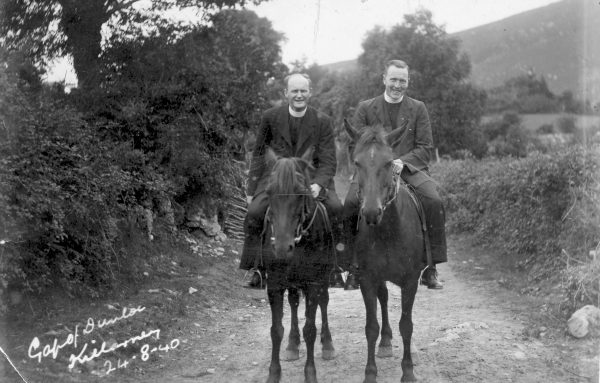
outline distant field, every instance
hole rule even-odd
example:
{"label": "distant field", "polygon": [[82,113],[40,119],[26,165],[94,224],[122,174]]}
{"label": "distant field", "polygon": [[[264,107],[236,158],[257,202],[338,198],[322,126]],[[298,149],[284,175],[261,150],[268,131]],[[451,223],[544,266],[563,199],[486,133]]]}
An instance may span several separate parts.
{"label": "distant field", "polygon": [[[578,128],[586,129],[587,130],[593,127],[600,127],[600,116],[594,115],[577,115],[556,113],[554,114],[522,114],[521,117],[525,128],[532,131],[536,131],[541,126],[547,124],[552,124],[557,129],[559,119],[566,117],[571,117],[575,119],[575,123]],[[487,122],[496,118],[500,118],[502,116],[493,115],[488,116],[483,116],[482,122]]]}

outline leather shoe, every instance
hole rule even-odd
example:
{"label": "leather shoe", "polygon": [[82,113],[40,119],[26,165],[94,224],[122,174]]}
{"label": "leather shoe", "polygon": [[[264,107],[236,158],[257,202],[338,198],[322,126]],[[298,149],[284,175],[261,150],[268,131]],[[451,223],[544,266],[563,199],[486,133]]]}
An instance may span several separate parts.
{"label": "leather shoe", "polygon": [[344,286],[344,290],[354,290],[359,289],[360,286],[358,280],[358,275],[349,272]]}
{"label": "leather shoe", "polygon": [[423,271],[421,278],[421,285],[424,285],[428,287],[428,289],[443,289],[443,285],[438,281],[437,276],[437,269],[427,268]]}
{"label": "leather shoe", "polygon": [[330,275],[329,286],[331,288],[343,288],[344,286],[344,281],[340,271],[332,271]]}
{"label": "leather shoe", "polygon": [[251,278],[243,287],[251,289],[264,289],[266,286],[259,270],[254,270]]}

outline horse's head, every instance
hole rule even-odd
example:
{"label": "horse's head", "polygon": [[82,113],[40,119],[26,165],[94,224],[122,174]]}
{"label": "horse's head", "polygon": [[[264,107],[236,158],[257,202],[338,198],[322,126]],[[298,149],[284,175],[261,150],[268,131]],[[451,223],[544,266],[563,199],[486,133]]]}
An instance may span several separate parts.
{"label": "horse's head", "polygon": [[359,200],[361,204],[360,215],[368,225],[378,225],[381,221],[386,204],[394,193],[393,170],[393,162],[394,158],[392,149],[389,143],[393,142],[397,135],[396,131],[388,133],[381,127],[366,127],[361,134],[351,126],[348,122],[344,119],[345,128],[355,144],[352,158],[356,169],[355,178],[358,183]]}
{"label": "horse's head", "polygon": [[266,155],[267,162],[272,166],[266,190],[269,201],[269,207],[267,211],[267,217],[271,230],[271,243],[274,248],[275,257],[279,259],[289,259],[293,254],[296,242],[302,234],[302,225],[305,220],[312,197],[310,190],[308,169],[311,167],[306,158],[311,158],[311,151],[307,152],[302,158],[278,158],[273,151],[269,148]]}

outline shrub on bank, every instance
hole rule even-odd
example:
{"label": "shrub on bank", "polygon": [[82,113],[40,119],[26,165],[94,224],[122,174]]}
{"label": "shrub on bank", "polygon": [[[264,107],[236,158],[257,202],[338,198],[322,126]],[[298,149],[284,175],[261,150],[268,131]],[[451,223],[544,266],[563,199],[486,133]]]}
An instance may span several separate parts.
{"label": "shrub on bank", "polygon": [[[559,270],[572,284],[567,293],[570,301],[596,303],[598,298],[598,288],[581,289],[576,286],[593,286],[587,275],[574,267],[591,264],[590,250],[596,249],[600,241],[600,183],[598,177],[600,166],[600,144],[590,147],[578,146],[566,148],[547,154],[534,153],[525,158],[486,159],[481,161],[467,160],[442,162],[433,169],[447,208],[447,226],[450,232],[467,232],[476,234],[482,242],[501,249],[507,256],[516,255],[518,265],[528,270],[536,270],[534,277],[543,278],[559,275]],[[566,267],[567,259],[570,264]]]}

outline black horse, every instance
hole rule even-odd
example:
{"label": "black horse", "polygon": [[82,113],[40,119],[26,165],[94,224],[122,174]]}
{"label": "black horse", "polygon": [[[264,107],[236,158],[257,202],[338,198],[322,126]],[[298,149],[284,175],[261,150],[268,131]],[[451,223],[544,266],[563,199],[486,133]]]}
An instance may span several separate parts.
{"label": "black horse", "polygon": [[392,352],[391,340],[392,332],[388,318],[388,291],[385,283],[389,280],[401,288],[402,312],[399,327],[403,342],[403,358],[401,363],[403,374],[401,381],[416,381],[411,355],[412,319],[412,310],[421,271],[425,266],[425,242],[416,202],[411,196],[408,187],[402,183],[399,176],[394,176],[393,154],[391,145],[400,133],[398,129],[388,134],[380,127],[367,127],[361,135],[345,121],[345,128],[356,144],[352,156],[356,170],[355,176],[358,183],[358,193],[360,201],[360,210],[355,245],[360,272],[360,286],[366,310],[366,325],[365,329],[368,346],[368,355],[364,383],[376,383],[377,369],[375,361],[375,346],[380,328],[377,317],[377,300],[379,299],[382,315],[381,339],[378,356],[391,356]]}
{"label": "black horse", "polygon": [[333,245],[328,228],[326,213],[311,195],[309,182],[311,166],[304,158],[310,158],[310,153],[305,154],[302,158],[278,158],[269,148],[266,154],[266,162],[272,166],[266,190],[269,201],[269,205],[265,219],[265,229],[263,245],[263,260],[267,276],[267,292],[272,315],[271,337],[272,341],[272,354],[267,383],[279,382],[281,377],[280,348],[284,330],[282,323],[284,293],[287,288],[292,314],[292,327],[290,331],[287,359],[297,359],[300,340],[297,313],[299,301],[299,289],[304,293],[306,307],[303,334],[307,350],[307,356],[304,372],[306,382],[317,383],[316,370],[314,360],[314,345],[317,334],[315,320],[317,307],[321,306],[322,320],[321,339],[324,359],[334,359],[334,349],[328,324],[327,313],[329,277],[332,270],[333,260]]}

